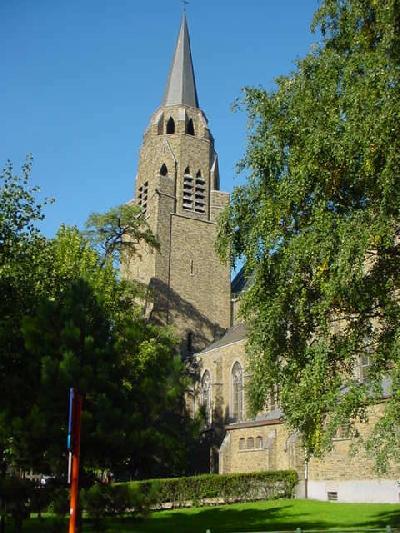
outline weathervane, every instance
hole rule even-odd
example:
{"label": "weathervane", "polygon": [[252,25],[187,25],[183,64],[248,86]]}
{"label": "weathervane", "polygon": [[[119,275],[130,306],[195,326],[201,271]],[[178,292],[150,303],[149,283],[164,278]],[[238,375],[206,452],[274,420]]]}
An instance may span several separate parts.
{"label": "weathervane", "polygon": [[189,1],[185,0],[182,0],[183,10],[184,13],[186,13],[186,6],[189,5]]}

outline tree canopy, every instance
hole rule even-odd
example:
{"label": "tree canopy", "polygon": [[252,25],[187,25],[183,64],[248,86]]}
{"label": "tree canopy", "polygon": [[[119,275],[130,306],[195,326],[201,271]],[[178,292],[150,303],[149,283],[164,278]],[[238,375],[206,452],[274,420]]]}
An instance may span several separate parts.
{"label": "tree canopy", "polygon": [[110,209],[104,213],[92,213],[87,220],[85,235],[93,245],[108,257],[112,257],[118,263],[120,263],[122,255],[136,254],[138,245],[143,242],[148,244],[150,248],[159,248],[158,242],[147,223],[144,213],[140,206],[129,202]]}
{"label": "tree canopy", "polygon": [[[12,467],[44,473],[60,474],[66,472],[66,442],[69,387],[76,387],[84,396],[82,434],[82,457],[85,468],[94,471],[110,470],[132,476],[177,474],[185,471],[187,463],[187,445],[194,427],[187,419],[183,404],[183,394],[186,384],[183,365],[176,351],[176,340],[169,330],[152,325],[145,321],[135,300],[138,294],[136,285],[121,279],[114,265],[114,253],[121,242],[105,245],[103,255],[75,228],[62,226],[53,239],[44,238],[35,224],[43,218],[43,202],[38,201],[38,190],[29,186],[30,161],[23,168],[22,178],[14,174],[11,165],[6,166],[0,182],[0,283],[2,294],[0,305],[0,448],[3,468]],[[128,226],[128,214],[136,217],[125,234],[133,231],[137,242],[144,240],[152,246],[156,242],[146,225],[141,226],[137,211],[119,209],[125,218],[118,225]],[[112,229],[102,230],[98,214],[96,244],[100,245],[100,234],[107,241]],[[101,219],[108,225],[109,214]]]}
{"label": "tree canopy", "polygon": [[[307,456],[323,454],[338,427],[348,420],[352,423],[366,416],[366,407],[382,398],[382,379],[390,376],[391,394],[385,405],[385,413],[368,444],[383,469],[389,457],[400,459],[398,446],[393,446],[393,435],[400,435],[400,350],[399,262],[400,200],[400,138],[399,134],[400,102],[400,6],[398,0],[324,0],[315,15],[313,26],[322,39],[304,59],[299,60],[293,72],[276,80],[276,89],[269,91],[258,88],[245,88],[242,104],[249,116],[249,143],[240,168],[248,174],[247,183],[235,189],[230,207],[222,217],[218,247],[222,255],[234,261],[243,257],[247,273],[253,277],[253,283],[242,299],[242,313],[249,327],[249,392],[253,411],[264,409],[269,396],[278,385],[282,407],[289,425],[303,434]],[[361,382],[358,370],[360,358],[370,359],[367,381]]]}

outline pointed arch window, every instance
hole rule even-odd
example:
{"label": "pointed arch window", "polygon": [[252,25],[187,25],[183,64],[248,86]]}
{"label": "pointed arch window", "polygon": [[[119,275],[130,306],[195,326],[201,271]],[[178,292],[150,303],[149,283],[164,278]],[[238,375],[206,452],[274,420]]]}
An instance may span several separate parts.
{"label": "pointed arch window", "polygon": [[168,170],[166,165],[164,164],[163,163],[160,169],[160,175],[163,176],[167,176],[168,174]]}
{"label": "pointed arch window", "polygon": [[201,382],[201,404],[204,410],[206,424],[209,425],[211,422],[211,382],[210,373],[207,369],[203,375]]}
{"label": "pointed arch window", "polygon": [[167,123],[166,129],[166,133],[169,134],[174,134],[175,132],[175,122],[173,118],[171,117],[170,117]]}
{"label": "pointed arch window", "polygon": [[191,117],[187,123],[186,128],[186,133],[193,136],[195,135],[195,132],[193,120],[192,121]]}
{"label": "pointed arch window", "polygon": [[239,362],[235,362],[232,368],[231,378],[232,384],[232,395],[231,416],[234,421],[239,421],[243,419],[243,374],[242,367]]}

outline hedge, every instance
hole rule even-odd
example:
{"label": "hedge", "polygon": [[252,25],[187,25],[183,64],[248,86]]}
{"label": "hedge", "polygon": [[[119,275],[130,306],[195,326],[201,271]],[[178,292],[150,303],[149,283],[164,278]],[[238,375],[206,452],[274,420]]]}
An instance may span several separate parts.
{"label": "hedge", "polygon": [[207,474],[188,477],[156,479],[130,482],[125,484],[144,494],[152,494],[152,499],[156,506],[162,506],[169,503],[173,507],[203,504],[246,501],[265,499],[290,498],[294,496],[294,489],[299,477],[295,471],[287,470],[285,471],[273,471],[252,473],[230,474]]}

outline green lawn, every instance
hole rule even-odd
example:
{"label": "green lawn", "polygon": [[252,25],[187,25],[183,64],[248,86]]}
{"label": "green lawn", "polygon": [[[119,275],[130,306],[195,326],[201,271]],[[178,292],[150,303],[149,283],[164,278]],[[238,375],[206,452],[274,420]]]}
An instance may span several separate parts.
{"label": "green lawn", "polygon": [[[304,530],[321,529],[335,529],[339,531],[350,529],[360,532],[368,529],[391,527],[400,529],[400,504],[346,504],[299,500],[275,500],[265,502],[234,504],[230,505],[155,512],[147,520],[139,521],[128,519],[112,519],[105,523],[104,532],[177,533],[204,533],[208,528],[213,532],[238,532],[295,530],[298,526]],[[48,519],[39,524],[38,519],[31,519],[23,530],[27,532],[49,532],[62,533],[62,526],[52,530]],[[97,533],[99,530],[85,521],[83,532]]]}

